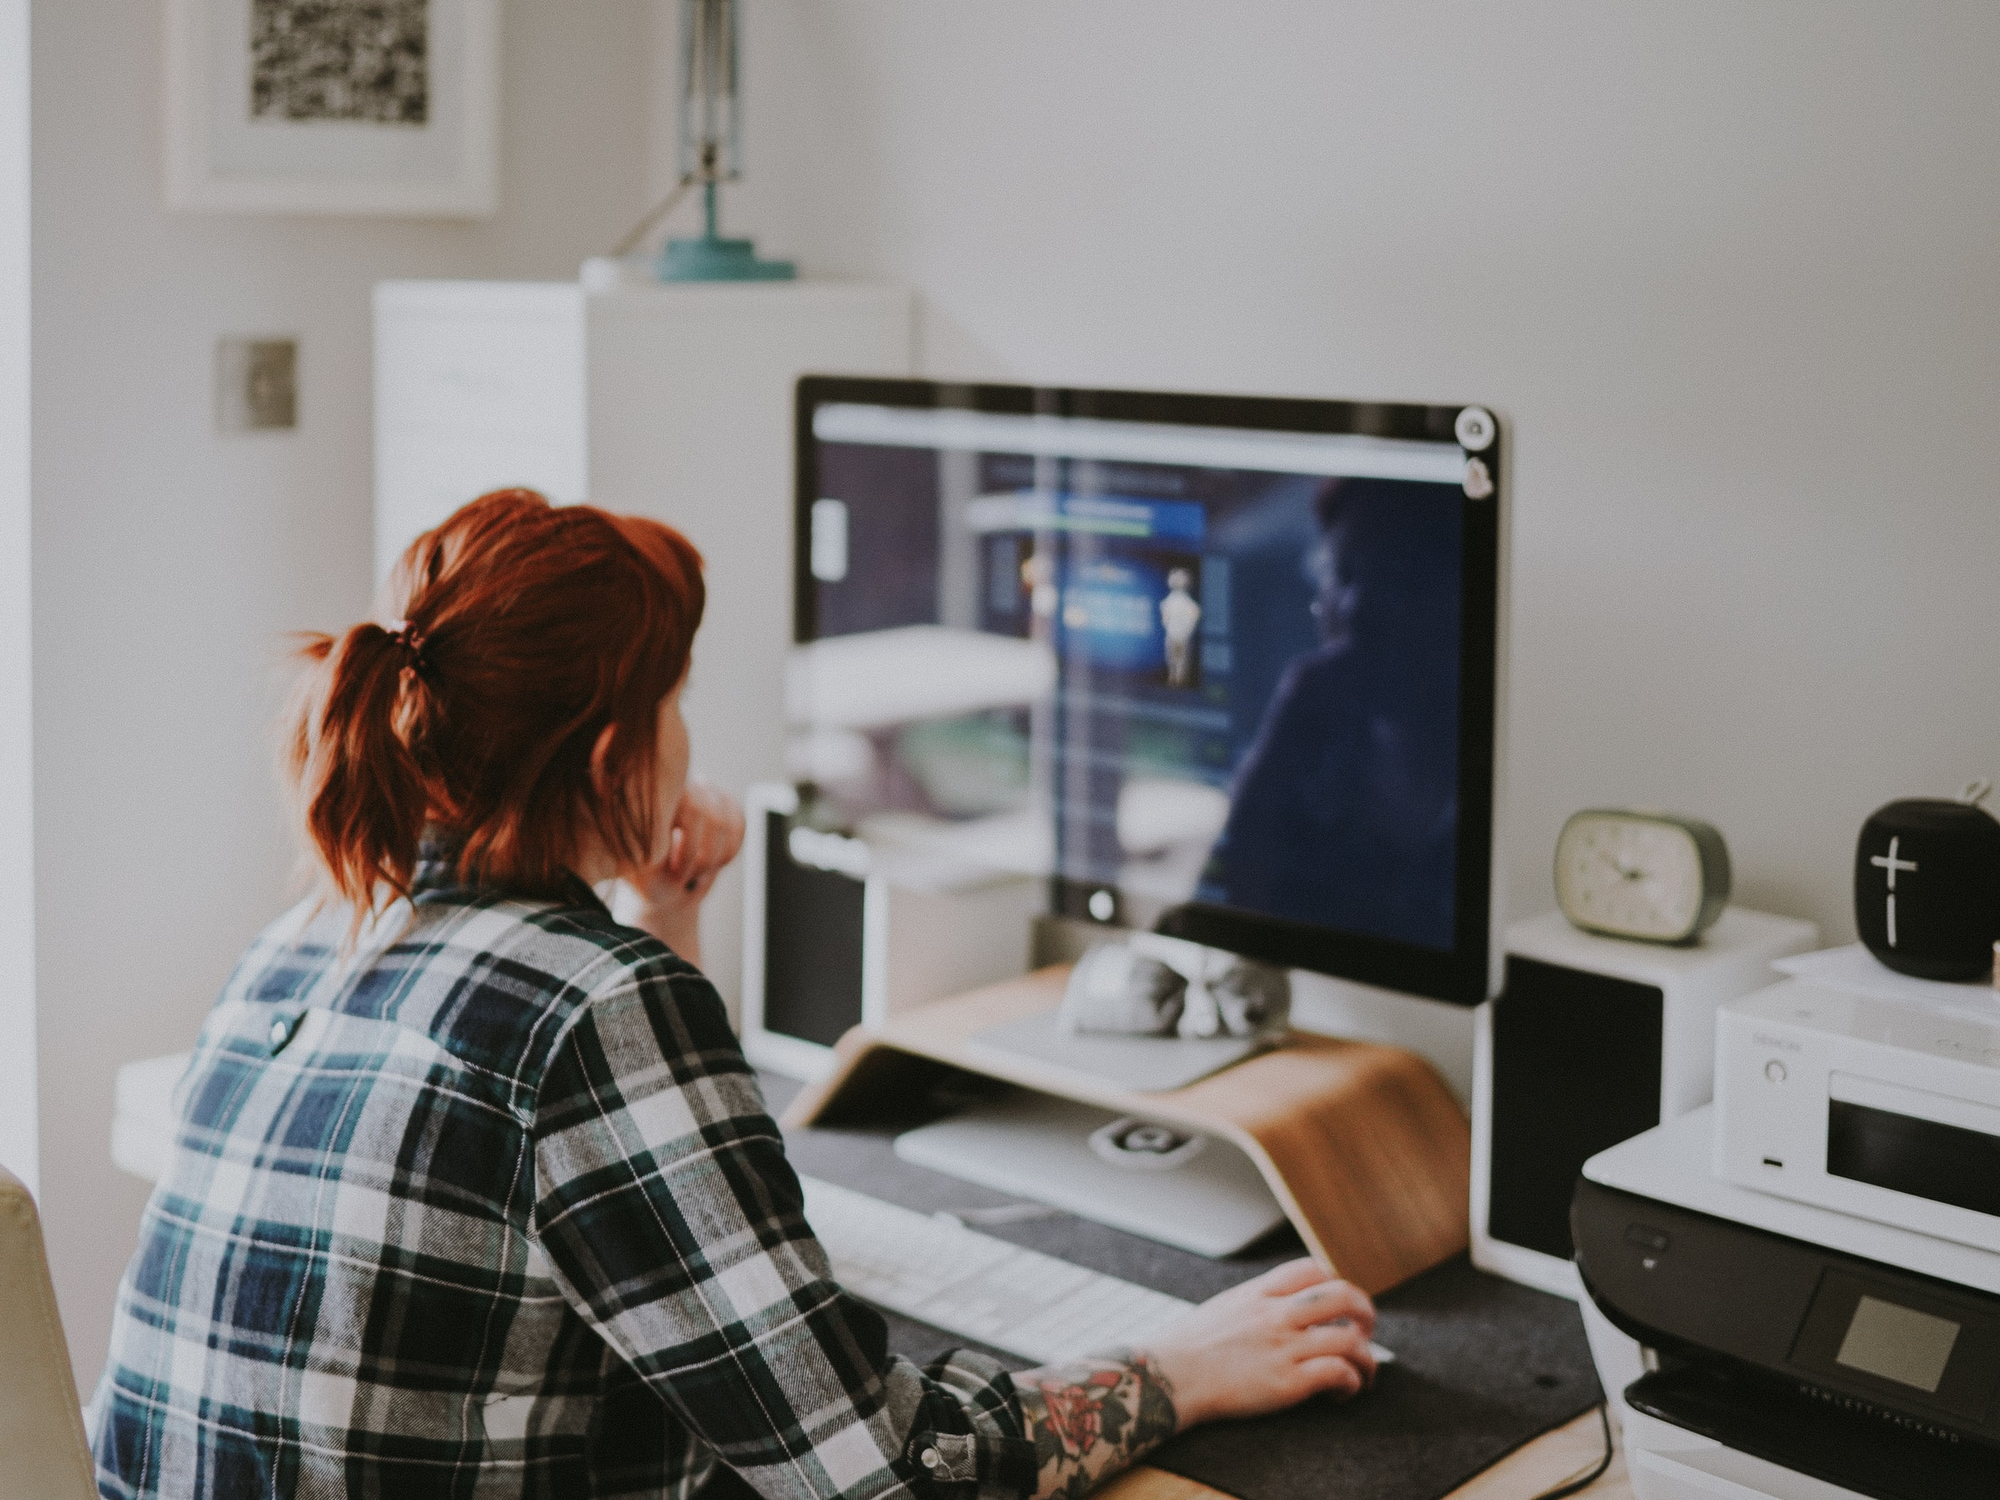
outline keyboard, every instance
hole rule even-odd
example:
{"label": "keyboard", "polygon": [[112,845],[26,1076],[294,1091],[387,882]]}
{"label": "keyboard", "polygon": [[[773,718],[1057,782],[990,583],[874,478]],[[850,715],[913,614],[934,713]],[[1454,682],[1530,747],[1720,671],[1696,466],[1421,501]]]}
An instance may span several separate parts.
{"label": "keyboard", "polygon": [[[815,1178],[803,1177],[806,1215],[831,1260],[836,1279],[852,1293],[896,1313],[1044,1365],[1120,1347],[1144,1346],[1193,1308],[1193,1304],[967,1228],[948,1214],[923,1214]],[[1377,1360],[1387,1363],[1394,1356],[1376,1346]]]}

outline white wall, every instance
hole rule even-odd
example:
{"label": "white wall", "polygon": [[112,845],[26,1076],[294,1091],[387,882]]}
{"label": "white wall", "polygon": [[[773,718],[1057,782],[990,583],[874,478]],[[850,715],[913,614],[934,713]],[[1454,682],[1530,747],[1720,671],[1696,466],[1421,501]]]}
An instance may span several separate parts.
{"label": "white wall", "polygon": [[[346,626],[367,610],[370,588],[369,288],[380,278],[419,276],[573,277],[580,258],[608,247],[643,207],[651,0],[513,0],[506,6],[502,212],[483,225],[168,215],[160,202],[159,8],[106,0],[45,0],[34,7],[34,658],[42,1175],[51,1257],[80,1382],[92,1385],[103,1358],[115,1283],[133,1243],[145,1185],[116,1173],[107,1157],[113,1071],[121,1061],[186,1047],[243,943],[289,899],[294,850],[278,805],[268,732],[286,631]],[[294,433],[220,437],[212,429],[211,361],[219,334],[282,333],[301,338],[301,424]]]}
{"label": "white wall", "polygon": [[[2000,764],[1999,597],[1988,440],[2000,367],[1999,99],[1988,85],[2000,14],[1984,3],[1540,4],[1017,0],[986,8],[918,0],[750,0],[748,180],[728,197],[727,222],[809,269],[902,278],[926,297],[925,358],[932,371],[1073,382],[1491,402],[1516,423],[1513,898],[1522,912],[1547,905],[1547,854],[1566,811],[1605,800],[1664,803],[1714,818],[1732,839],[1743,899],[1847,931],[1847,863],[1861,816],[1891,795],[1946,790]],[[244,939],[283,901],[289,865],[264,739],[282,631],[348,623],[365,607],[368,579],[367,287],[385,276],[564,276],[633,218],[667,136],[649,79],[672,75],[650,0],[514,0],[508,5],[504,211],[485,226],[167,216],[159,204],[158,6],[43,0],[34,6],[34,727],[42,1173],[52,1250],[80,1379],[92,1382],[144,1189],[110,1169],[105,1149],[114,1065],[185,1044]],[[302,426],[296,434],[219,439],[208,410],[213,338],[246,331],[302,337]],[[0,858],[19,881],[19,751],[5,749],[24,675],[0,574]],[[0,31],[0,464],[20,453],[8,430],[5,59],[21,55]],[[0,568],[20,527],[0,471]]]}
{"label": "white wall", "polygon": [[1552,841],[1567,812],[1602,802],[1660,804],[1711,818],[1729,837],[1744,903],[1812,918],[1846,941],[1853,839],[1866,812],[1898,794],[1947,794],[2000,762],[2000,506],[1993,503],[2000,382],[2000,92],[1991,87],[2000,13],[1992,4],[1544,0],[1540,3],[1108,0],[941,6],[933,0],[751,0],[747,181],[731,199],[730,220],[811,268],[904,278],[925,298],[924,358],[932,372],[1097,384],[1489,403],[1512,419],[1516,453],[1510,899],[1522,915],[1548,908]]}
{"label": "white wall", "polygon": [[35,1188],[38,1180],[35,1056],[33,832],[31,706],[29,418],[29,0],[0,0],[0,1163]]}

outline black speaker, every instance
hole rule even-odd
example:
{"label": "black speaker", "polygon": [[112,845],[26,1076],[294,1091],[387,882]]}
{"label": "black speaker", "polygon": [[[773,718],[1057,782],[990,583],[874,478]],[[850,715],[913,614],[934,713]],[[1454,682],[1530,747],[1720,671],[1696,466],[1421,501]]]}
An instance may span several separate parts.
{"label": "black speaker", "polygon": [[[745,1052],[751,1063],[800,1079],[819,1079],[833,1065],[832,1048],[853,1025],[879,1025],[901,1011],[1018,975],[1026,969],[1030,921],[1047,908],[1047,880],[1025,876],[986,878],[966,886],[901,882],[896,850],[874,851],[864,842],[801,817],[798,791],[787,784],[758,783],[746,789],[745,898],[742,1032]],[[916,873],[936,877],[938,863],[918,861]]]}
{"label": "black speaker", "polygon": [[865,882],[848,874],[802,864],[792,857],[787,840],[787,818],[779,811],[766,811],[765,911],[783,914],[783,920],[764,922],[762,936],[764,962],[762,1026],[771,1032],[830,1048],[863,1017]]}
{"label": "black speaker", "polygon": [[1472,1257],[1477,1266],[1570,1297],[1579,1291],[1572,1266],[1569,1207],[1580,1171],[1588,1157],[1706,1102],[1712,1093],[1716,1010],[1720,1005],[1776,979],[1772,961],[1813,947],[1818,935],[1811,923],[1731,907],[1695,944],[1672,947],[1582,932],[1553,912],[1509,928],[1503,992],[1478,1012],[1473,1105]]}
{"label": "black speaker", "polygon": [[1939,981],[1974,981],[1992,973],[1995,940],[2000,939],[2000,824],[1972,800],[1906,799],[1886,804],[1866,820],[1857,843],[1854,872],[1855,918],[1859,935],[1872,954],[1887,967],[1910,976]]}
{"label": "black speaker", "polygon": [[1572,1255],[1569,1209],[1578,1173],[1587,1158],[1661,1122],[1664,995],[1659,985],[1508,955],[1504,990],[1493,1013],[1491,1146],[1488,1232],[1492,1238],[1568,1262]]}

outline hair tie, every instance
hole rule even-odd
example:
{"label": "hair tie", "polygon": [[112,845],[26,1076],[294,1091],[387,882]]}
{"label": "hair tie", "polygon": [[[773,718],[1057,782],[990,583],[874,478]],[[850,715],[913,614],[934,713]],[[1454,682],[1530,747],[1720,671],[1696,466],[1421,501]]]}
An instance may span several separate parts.
{"label": "hair tie", "polygon": [[392,622],[385,628],[392,643],[402,649],[408,658],[406,665],[420,676],[428,678],[430,665],[427,653],[427,635],[406,619],[401,619]]}

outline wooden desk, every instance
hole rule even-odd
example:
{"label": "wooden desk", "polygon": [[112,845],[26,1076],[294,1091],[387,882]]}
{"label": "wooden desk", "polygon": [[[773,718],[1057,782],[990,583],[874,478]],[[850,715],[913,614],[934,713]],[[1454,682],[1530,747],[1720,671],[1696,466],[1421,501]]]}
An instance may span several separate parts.
{"label": "wooden desk", "polygon": [[[1602,1435],[1594,1410],[1528,1444],[1455,1490],[1447,1500],[1528,1500],[1591,1466],[1602,1452]],[[1230,1500],[1226,1495],[1205,1485],[1143,1464],[1096,1493],[1105,1500]],[[1633,1492],[1620,1450],[1607,1473],[1580,1494],[1595,1500],[1632,1500]],[[1326,1500],[1350,1500],[1336,1494]]]}

